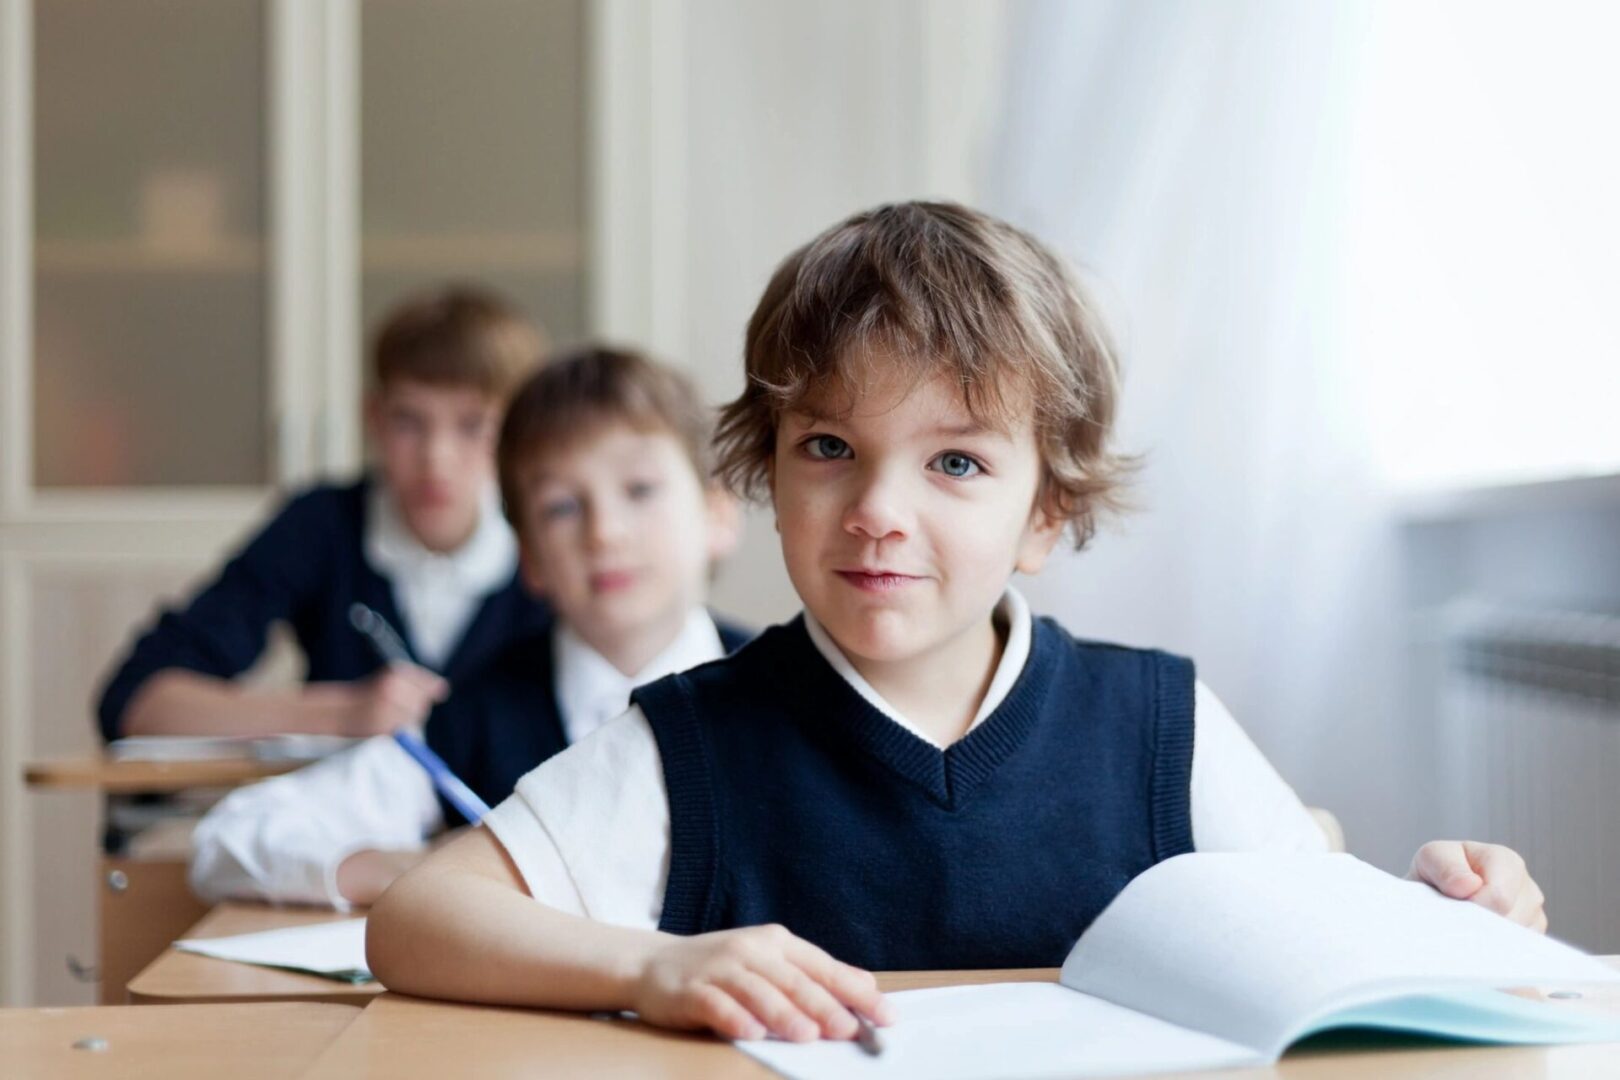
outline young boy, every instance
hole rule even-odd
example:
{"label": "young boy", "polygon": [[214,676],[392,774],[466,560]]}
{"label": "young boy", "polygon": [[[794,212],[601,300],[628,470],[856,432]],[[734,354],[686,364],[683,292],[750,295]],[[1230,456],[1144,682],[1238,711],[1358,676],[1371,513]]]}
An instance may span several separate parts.
{"label": "young boy", "polygon": [[[516,545],[499,509],[493,473],[493,444],[500,413],[513,386],[540,358],[544,342],[535,325],[493,295],[461,287],[417,297],[398,308],[379,330],[373,349],[374,386],[365,415],[377,472],[349,486],[320,486],[293,497],[183,610],[169,610],[140,638],[103,691],[98,712],[102,735],[319,733],[363,736],[421,722],[446,685],[478,669],[508,644],[542,627],[547,613],[516,580]],[[280,691],[248,690],[231,681],[260,658],[271,623],[288,622],[306,659],[305,686]],[[349,622],[350,605],[363,601],[400,629],[418,666],[385,666]]]}
{"label": "young boy", "polygon": [[[1066,528],[1082,544],[1116,493],[1125,464],[1108,445],[1118,392],[1115,360],[1094,311],[1057,258],[1026,234],[962,206],[911,202],[856,215],[790,256],[774,275],[747,328],[745,392],[724,413],[718,436],[721,472],[742,490],[770,492],[788,572],[806,610],[725,660],[639,689],[627,714],[530,774],[486,822],[403,877],[373,910],[367,937],[373,970],[390,988],[420,995],[580,1009],[633,1009],[655,1025],[710,1028],[728,1037],[852,1038],[851,1008],[881,1023],[891,1018],[870,969],[1053,966],[1129,879],[1161,860],[1198,848],[1322,849],[1324,836],[1183,658],[1075,640],[1049,619],[1033,619],[1008,578],[1038,571]],[[1541,926],[1540,895],[1513,852],[1486,845],[1437,845],[1421,850],[1413,870],[1436,887]]]}
{"label": "young boy", "polygon": [[[426,723],[425,741],[490,805],[508,797],[520,776],[623,711],[634,687],[722,656],[747,639],[740,630],[714,621],[703,606],[710,566],[735,545],[737,518],[734,502],[709,481],[708,422],[693,390],[681,376],[634,353],[594,348],[554,358],[515,394],[502,427],[497,454],[504,504],[519,538],[523,576],[555,608],[555,625],[511,647],[484,672],[455,687]],[[424,838],[464,819],[437,798],[425,771],[390,738],[379,737],[296,773],[234,792],[205,817],[194,835],[193,887],[207,899],[239,896],[346,906],[371,903],[402,870],[422,858]]]}

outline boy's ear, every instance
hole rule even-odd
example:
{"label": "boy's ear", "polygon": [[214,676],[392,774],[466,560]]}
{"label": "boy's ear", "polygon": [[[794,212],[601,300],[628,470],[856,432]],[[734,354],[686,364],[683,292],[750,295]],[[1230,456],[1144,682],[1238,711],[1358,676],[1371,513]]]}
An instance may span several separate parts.
{"label": "boy's ear", "polygon": [[1040,571],[1063,534],[1069,519],[1048,495],[1037,498],[1029,520],[1020,539],[1015,566],[1016,571],[1033,576]]}
{"label": "boy's ear", "polygon": [[740,543],[742,524],[741,510],[737,500],[720,484],[710,484],[705,491],[705,505],[708,529],[708,557],[711,564],[730,555]]}

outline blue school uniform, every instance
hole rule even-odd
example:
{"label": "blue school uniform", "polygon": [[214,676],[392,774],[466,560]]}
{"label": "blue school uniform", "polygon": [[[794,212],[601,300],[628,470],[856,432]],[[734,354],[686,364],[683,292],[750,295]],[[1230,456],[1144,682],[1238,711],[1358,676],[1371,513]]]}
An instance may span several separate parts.
{"label": "blue school uniform", "polygon": [[[451,696],[431,713],[424,732],[426,742],[485,803],[493,807],[511,795],[519,779],[542,762],[565,749],[569,744],[557,698],[554,664],[554,626],[508,648],[465,685],[453,686]],[[714,624],[726,654],[733,653],[753,637],[752,632],[717,618]],[[448,827],[464,824],[466,820],[441,794],[439,803]]]}
{"label": "blue school uniform", "polygon": [[[270,626],[279,620],[289,623],[306,659],[305,681],[348,681],[367,677],[382,665],[369,643],[349,625],[349,607],[358,600],[379,612],[410,641],[411,629],[399,610],[391,582],[368,563],[364,549],[371,478],[350,485],[316,487],[294,496],[185,608],[164,610],[153,627],[143,634],[104,688],[97,712],[103,739],[118,739],[126,706],[147,678],[162,670],[179,669],[230,679],[249,669],[262,653]],[[525,591],[515,570],[506,583],[485,596],[440,671],[454,684],[479,670],[511,643],[542,630],[549,618],[548,608]]]}
{"label": "blue school uniform", "polygon": [[1075,940],[1131,878],[1163,859],[1192,850],[1190,799],[1195,676],[1192,662],[1168,654],[1076,640],[1049,619],[1034,620],[1030,656],[1006,699],[964,738],[942,752],[882,714],[834,671],[810,641],[802,618],[766,631],[734,656],[653,683],[632,695],[647,715],[661,755],[671,814],[671,860],[659,929],[684,935],[776,921],[844,961],[872,970],[1059,966]]}

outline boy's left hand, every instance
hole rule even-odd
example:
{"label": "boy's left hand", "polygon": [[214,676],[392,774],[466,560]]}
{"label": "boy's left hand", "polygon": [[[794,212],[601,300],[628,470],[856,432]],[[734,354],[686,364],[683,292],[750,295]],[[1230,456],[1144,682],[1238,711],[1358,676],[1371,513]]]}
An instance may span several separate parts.
{"label": "boy's left hand", "polygon": [[1548,924],[1544,909],[1544,894],[1529,875],[1524,859],[1515,851],[1504,846],[1470,841],[1433,841],[1420,847],[1414,857],[1408,877],[1428,884],[1446,896],[1473,902],[1539,932],[1545,932]]}

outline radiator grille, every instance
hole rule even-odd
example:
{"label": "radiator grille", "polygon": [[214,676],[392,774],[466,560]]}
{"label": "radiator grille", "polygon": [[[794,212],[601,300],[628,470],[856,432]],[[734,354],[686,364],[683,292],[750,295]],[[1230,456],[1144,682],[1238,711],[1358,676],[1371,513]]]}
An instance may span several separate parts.
{"label": "radiator grille", "polygon": [[1522,852],[1547,895],[1551,933],[1595,952],[1620,952],[1620,737],[1620,616],[1472,601],[1452,608],[1445,619],[1441,699],[1448,792],[1460,833],[1507,844]]}

